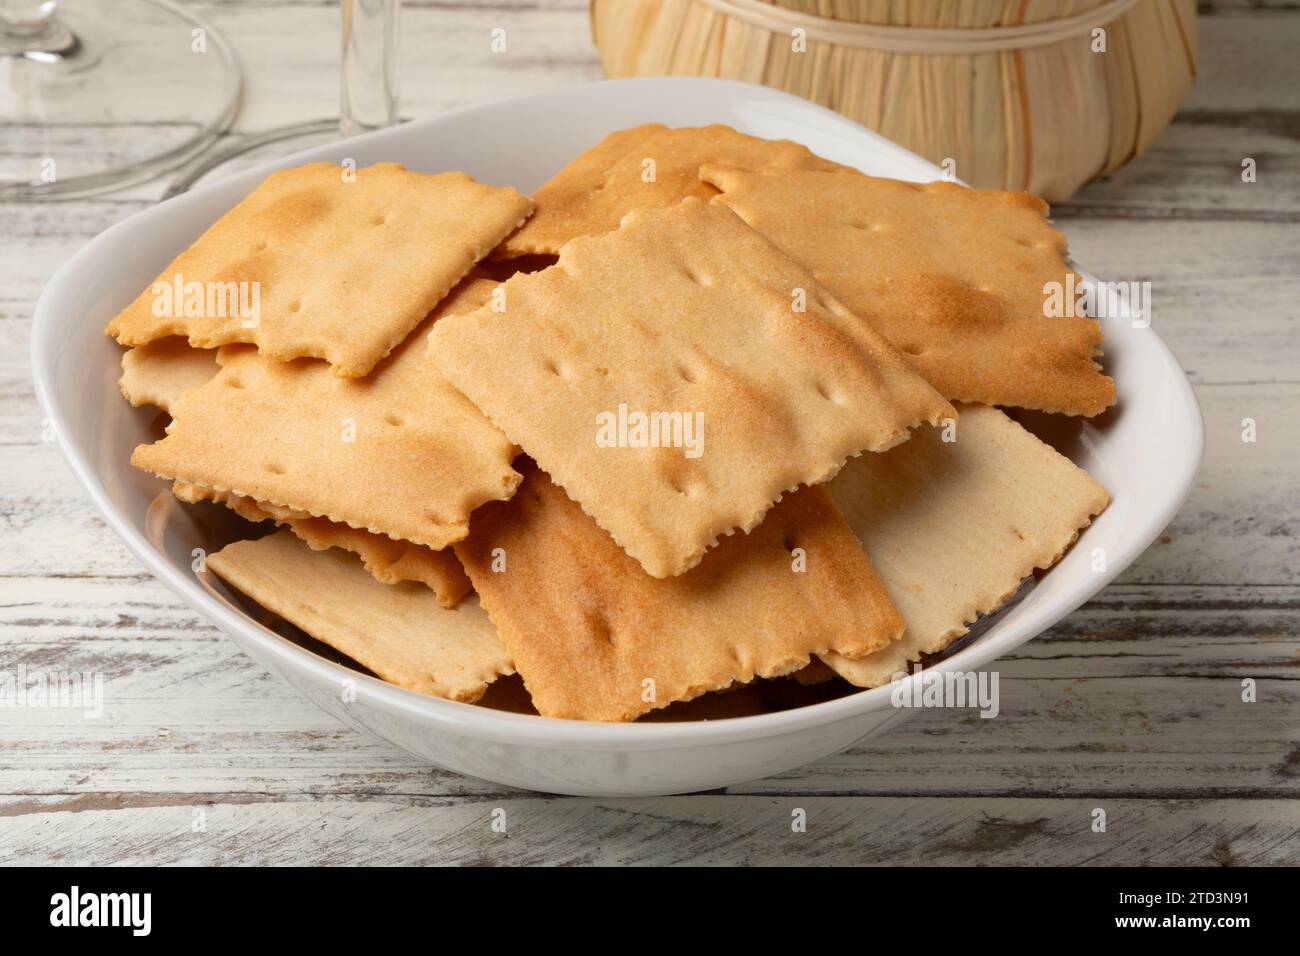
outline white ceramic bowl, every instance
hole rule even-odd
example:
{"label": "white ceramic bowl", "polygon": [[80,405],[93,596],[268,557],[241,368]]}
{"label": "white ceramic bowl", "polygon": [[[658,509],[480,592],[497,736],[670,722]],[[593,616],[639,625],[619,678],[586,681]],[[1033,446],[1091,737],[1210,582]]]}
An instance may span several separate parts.
{"label": "white ceramic bowl", "polygon": [[[159,522],[164,483],[129,467],[131,449],[149,439],[151,412],[129,408],[116,389],[121,349],[102,333],[106,323],[180,251],[275,168],[316,160],[397,161],[422,171],[466,170],[481,181],[532,191],[567,161],[610,131],[651,120],[678,127],[720,122],[763,138],[792,138],[828,158],[880,175],[916,181],[938,179],[940,169],[838,115],[802,100],[767,88],[721,80],[676,78],[608,81],[475,107],[299,153],[150,208],[107,230],[67,263],[47,285],[36,309],[32,350],[36,391],[69,463],[110,525],[151,571],[255,658],[328,712],[438,765],[501,783],[567,794],[647,795],[715,788],[785,771],[880,733],[909,711],[891,707],[889,686],[785,712],[707,722],[612,725],[524,716],[423,696],[356,673],[257,624],[217,586],[206,587],[190,569],[192,547],[211,547],[209,532],[187,511]],[[1090,598],[1133,561],[1165,527],[1189,491],[1202,449],[1202,419],[1184,373],[1155,333],[1124,319],[1105,319],[1105,364],[1118,386],[1119,408],[1086,425],[1069,453],[1109,489],[1114,500],[1068,555],[975,640],[939,663],[940,669],[976,670],[1044,630]],[[340,700],[340,679],[356,677],[356,700]],[[1106,549],[1106,570],[1094,573],[1089,560],[1094,548]]]}

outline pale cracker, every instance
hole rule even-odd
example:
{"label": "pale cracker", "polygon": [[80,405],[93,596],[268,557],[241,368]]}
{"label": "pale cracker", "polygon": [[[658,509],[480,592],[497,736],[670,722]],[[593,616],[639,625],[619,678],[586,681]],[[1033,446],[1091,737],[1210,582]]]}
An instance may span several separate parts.
{"label": "pale cracker", "polygon": [[611,169],[634,148],[665,129],[661,124],[652,123],[613,132],[572,160],[533,194],[535,209],[532,227],[525,232],[523,227],[504,239],[492,255],[492,259],[507,259],[539,254],[554,254],[573,235],[584,234],[581,230],[584,222],[603,216],[601,193]]}
{"label": "pale cracker", "polygon": [[1103,337],[1098,321],[1084,316],[1045,316],[1045,285],[1055,282],[1062,290],[1073,271],[1065,261],[1066,238],[1047,223],[1047,204],[1031,194],[972,189],[945,182],[918,184],[867,176],[854,170],[831,172],[795,170],[777,176],[706,165],[700,176],[723,191],[718,200],[812,271],[841,300],[911,358],[917,368],[947,399],[1031,408],[1076,415],[1096,415],[1115,402],[1115,386],[1095,361]]}
{"label": "pale cracker", "polygon": [[484,265],[480,264],[474,267],[438,304],[429,317],[434,324],[443,317],[472,312],[489,303],[492,299],[493,292],[502,282],[492,276]]}
{"label": "pale cracker", "polygon": [[654,709],[738,682],[799,671],[813,655],[830,649],[863,655],[898,637],[904,625],[857,540],[820,487],[802,489],[786,497],[752,533],[728,538],[693,571],[667,580],[651,578],[533,464],[520,461],[525,481],[512,501],[487,505],[474,513],[471,537],[454,546],[542,715],[606,721],[629,720]]}
{"label": "pale cracker", "polygon": [[509,657],[492,624],[475,600],[468,600],[454,610],[443,608],[429,589],[413,584],[386,585],[369,576],[355,557],[341,550],[314,551],[285,529],[262,539],[234,542],[206,559],[207,568],[257,603],[354,660],[388,682],[419,692],[461,701],[476,701],[497,677],[514,673]]}
{"label": "pale cracker", "polygon": [[436,551],[429,548],[314,517],[247,498],[178,481],[173,483],[173,493],[180,500],[191,503],[208,500],[225,505],[247,520],[255,522],[273,520],[290,530],[316,551],[336,547],[352,552],[360,558],[365,569],[380,582],[391,584],[407,581],[419,582],[430,588],[444,607],[454,607],[471,591],[471,585],[458,560],[449,548]]}
{"label": "pale cracker", "polygon": [[775,172],[799,168],[832,170],[843,167],[816,156],[801,145],[787,140],[773,141],[749,136],[723,125],[668,129],[653,123],[612,133],[596,146],[576,158],[535,193],[536,213],[522,228],[505,239],[494,256],[509,257],[540,253],[556,254],[570,238],[616,230],[624,214],[635,208],[658,208],[670,206],[691,195],[706,200],[715,192],[701,183],[697,173],[702,164],[713,163]]}
{"label": "pale cracker", "polygon": [[[126,345],[141,345],[168,335],[185,335],[193,346],[210,347],[239,342],[255,343],[264,355],[285,360],[308,356],[323,358],[342,376],[364,376],[408,335],[469,269],[530,214],[533,202],[512,189],[481,185],[464,173],[421,174],[387,162],[352,172],[326,162],[275,172],[185,251],[108,326],[108,333]],[[257,290],[257,316],[242,316],[234,309],[207,308],[206,292],[226,288],[225,283],[243,283],[247,302]],[[201,315],[189,315],[159,298],[180,277],[205,292]]]}
{"label": "pale cracker", "polygon": [[509,440],[437,372],[421,329],[365,379],[341,378],[320,361],[279,362],[246,347],[222,349],[222,370],[208,383],[185,393],[172,408],[173,420],[163,441],[137,447],[131,463],[168,479],[178,479],[439,550],[467,533],[469,512],[486,501],[510,497],[520,478],[510,465],[516,450]]}
{"label": "pale cracker", "polygon": [[218,371],[215,349],[198,349],[191,347],[183,337],[168,337],[126,350],[121,361],[123,373],[118,382],[120,391],[133,406],[151,405],[169,412],[172,403],[185,390],[201,385],[212,378]]}
{"label": "pale cracker", "polygon": [[995,408],[961,405],[954,442],[943,442],[943,429],[921,428],[910,441],[882,455],[867,455],[853,461],[826,487],[872,559],[908,626],[901,640],[856,661],[836,653],[822,659],[852,684],[868,687],[884,684],[923,654],[936,653],[967,631],[978,615],[990,613],[1009,599],[1035,568],[1049,568],[1109,501],[1106,490],[1084,471]]}
{"label": "pale cracker", "polygon": [[[689,199],[669,210],[634,210],[617,232],[572,241],[554,267],[504,283],[504,314],[488,308],[439,321],[431,336],[434,356],[444,374],[541,465],[622,546],[656,577],[676,575],[696,565],[720,534],[753,528],[784,491],[832,478],[848,456],[893,447],[917,424],[956,414],[891,345],[844,308],[806,272],[723,207]],[[668,439],[686,442],[685,424],[703,422],[703,446],[694,458],[687,447],[601,447],[597,424],[617,415],[621,404],[630,412],[680,414],[681,431]]]}
{"label": "pale cracker", "polygon": [[172,485],[172,491],[177,500],[188,503],[196,503],[208,501],[224,505],[246,519],[255,523],[268,520],[283,522],[294,520],[305,520],[312,517],[309,513],[286,508],[266,502],[258,502],[251,498],[226,491],[219,491],[182,480],[175,480]]}
{"label": "pale cracker", "polygon": [[323,518],[303,519],[289,519],[285,523],[292,532],[316,551],[337,547],[351,552],[360,558],[366,571],[382,583],[395,584],[405,581],[420,582],[432,590],[444,607],[455,607],[472,589],[468,578],[451,548],[437,550],[346,526]]}

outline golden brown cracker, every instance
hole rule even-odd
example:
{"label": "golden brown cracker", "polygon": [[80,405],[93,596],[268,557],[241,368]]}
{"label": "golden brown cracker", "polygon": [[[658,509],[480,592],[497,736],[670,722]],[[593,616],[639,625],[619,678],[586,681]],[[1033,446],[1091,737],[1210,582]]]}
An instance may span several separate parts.
{"label": "golden brown cracker", "polygon": [[848,169],[832,172],[793,170],[776,175],[707,165],[700,172],[705,181],[723,190],[718,200],[801,263],[848,306],[905,353],[931,384],[949,400],[1024,407],[1076,415],[1096,415],[1115,401],[1115,386],[1095,361],[1103,338],[1098,321],[1084,316],[1045,316],[1045,289],[1081,281],[1065,261],[1066,238],[1048,224],[1046,203],[1030,194],[966,188],[947,182],[920,184],[873,177]]}
{"label": "golden brown cracker", "polygon": [[224,491],[219,491],[181,480],[175,480],[172,486],[173,495],[180,501],[190,503],[209,501],[226,506],[248,520],[254,522],[273,520],[282,523],[292,520],[306,520],[312,517],[309,512],[299,511],[265,502],[258,502],[251,498]]}
{"label": "golden brown cracker", "polygon": [[788,140],[772,141],[749,136],[723,125],[669,129],[656,124],[647,124],[613,133],[569,164],[535,193],[536,213],[524,226],[505,240],[493,256],[506,258],[539,253],[556,254],[571,238],[613,231],[627,212],[636,208],[670,207],[690,195],[707,200],[714,191],[701,183],[697,173],[702,164],[714,163],[774,171],[804,168],[829,170],[843,168],[816,156],[804,147]]}
{"label": "golden brown cracker", "polygon": [[541,714],[549,716],[611,721],[629,720],[654,709],[756,677],[787,674],[806,666],[810,655],[832,649],[862,656],[896,638],[904,625],[857,540],[821,488],[805,488],[787,496],[751,534],[728,537],[691,572],[668,579],[651,578],[533,464],[519,461],[526,480],[512,501],[487,505],[475,512],[471,536],[455,548]]}
{"label": "golden brown cracker", "polygon": [[610,133],[594,146],[580,154],[537,190],[532,197],[536,206],[534,217],[540,218],[542,224],[525,232],[523,228],[507,237],[493,253],[492,259],[506,259],[543,254],[555,254],[567,239],[580,234],[585,222],[604,220],[606,201],[600,197],[611,169],[634,148],[665,129],[661,124],[651,123]]}
{"label": "golden brown cracker", "polygon": [[163,441],[137,447],[131,463],[162,477],[181,480],[439,550],[467,533],[469,512],[486,501],[511,496],[520,478],[509,465],[516,451],[510,441],[436,371],[422,329],[363,380],[339,377],[320,361],[279,362],[249,348],[222,349],[222,369],[209,383],[186,392],[172,408],[173,420]]}
{"label": "golden brown cracker", "polygon": [[493,292],[499,285],[501,280],[496,278],[485,265],[479,264],[469,271],[462,279],[437,305],[430,315],[430,319],[434,322],[445,316],[472,312],[491,302]]}
{"label": "golden brown cracker", "polygon": [[321,518],[288,519],[284,524],[315,551],[335,547],[350,551],[361,559],[364,568],[381,583],[396,584],[406,581],[420,582],[432,590],[444,607],[455,607],[471,590],[470,582],[451,548],[438,550],[353,528]]}
{"label": "golden brown cracker", "polygon": [[420,582],[432,589],[443,607],[454,607],[473,589],[454,553],[448,548],[437,551],[422,546],[376,534],[248,498],[177,481],[173,483],[173,493],[179,500],[191,503],[208,500],[225,505],[247,520],[254,522],[273,520],[290,530],[315,551],[336,547],[352,552],[360,558],[365,569],[380,582],[391,584],[407,581]]}
{"label": "golden brown cracker", "polygon": [[[276,518],[271,511],[278,511],[277,506],[259,503],[248,497],[226,492],[219,492],[181,479],[172,482],[172,493],[177,500],[191,504],[206,501],[222,504],[250,522],[258,523]],[[292,513],[297,517],[311,517],[305,513]]]}
{"label": "golden brown cracker", "polygon": [[[787,489],[830,479],[851,454],[887,449],[906,438],[910,427],[955,414],[897,351],[824,290],[813,277],[723,207],[689,199],[669,210],[634,210],[615,233],[573,240],[553,267],[503,284],[504,313],[491,308],[440,320],[430,336],[438,367],[656,578],[676,575],[696,565],[721,534],[753,528]],[[642,432],[631,421],[636,414],[650,416]]]}
{"label": "golden brown cracker", "polygon": [[839,654],[823,655],[823,660],[851,683],[868,687],[884,684],[924,653],[936,653],[967,631],[978,615],[990,613],[1011,597],[1034,568],[1049,568],[1109,501],[1106,490],[1085,472],[995,408],[961,405],[952,443],[944,441],[944,428],[920,428],[910,441],[886,453],[854,459],[827,488],[874,563],[908,626],[902,639],[856,661]]}
{"label": "golden brown cracker", "polygon": [[441,606],[430,589],[413,584],[386,585],[373,579],[354,556],[340,550],[313,551],[286,529],[261,539],[234,542],[206,559],[207,567],[232,586],[317,639],[343,653],[387,681],[419,692],[461,701],[476,701],[497,677],[514,673],[509,656],[487,617],[475,601],[466,601],[453,611]]}
{"label": "golden brown cracker", "polygon": [[191,347],[183,337],[167,337],[127,350],[122,357],[122,374],[118,383],[123,396],[134,406],[151,405],[169,412],[172,403],[184,391],[202,384],[212,378],[218,371],[215,349],[198,349]]}
{"label": "golden brown cracker", "polygon": [[470,268],[529,215],[533,202],[512,189],[481,185],[464,173],[422,174],[388,162],[353,171],[332,164],[318,163],[272,173],[263,183],[172,262],[154,282],[109,323],[107,332],[124,345],[140,346],[166,336],[185,335],[192,346],[207,348],[239,342],[255,343],[264,356],[285,360],[307,357],[325,358],[341,376],[364,376],[409,334]]}

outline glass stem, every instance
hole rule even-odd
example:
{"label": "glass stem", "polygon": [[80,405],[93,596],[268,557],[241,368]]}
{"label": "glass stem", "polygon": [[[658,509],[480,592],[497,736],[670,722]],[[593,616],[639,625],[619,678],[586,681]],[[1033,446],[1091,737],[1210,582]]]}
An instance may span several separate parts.
{"label": "glass stem", "polygon": [[342,60],[340,126],[341,135],[349,136],[393,125],[399,121],[398,104],[400,38],[399,34],[400,0],[343,0]]}

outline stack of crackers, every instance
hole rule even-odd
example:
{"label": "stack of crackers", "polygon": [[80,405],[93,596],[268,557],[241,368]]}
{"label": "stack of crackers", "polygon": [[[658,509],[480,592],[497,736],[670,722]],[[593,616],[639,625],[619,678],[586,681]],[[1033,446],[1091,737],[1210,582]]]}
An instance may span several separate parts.
{"label": "stack of crackers", "polygon": [[[178,500],[221,504],[257,525],[205,561],[229,586],[388,681],[422,693],[473,703],[498,679],[517,672],[537,713],[553,717],[623,722],[698,696],[781,675],[875,687],[945,647],[1010,598],[1028,575],[1051,566],[1109,500],[1100,484],[996,406],[1093,417],[1115,402],[1114,384],[1099,368],[1100,327],[1089,317],[1045,318],[1044,287],[1072,274],[1044,203],[1029,195],[883,180],[817,157],[799,144],[756,139],[722,126],[676,130],[649,124],[609,135],[529,197],[455,173],[424,175],[389,163],[358,170],[318,164],[277,172],[205,233],[107,327],[126,351],[120,388],[132,404],[158,406],[171,417],[162,440],[136,448],[131,463],[169,481]],[[212,290],[258,289],[258,315],[212,309]]]}

